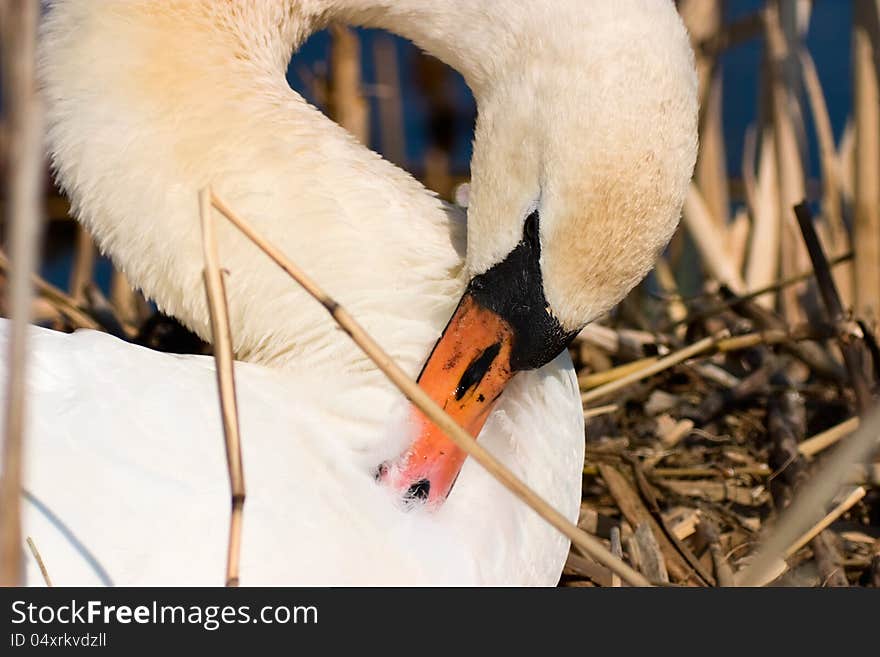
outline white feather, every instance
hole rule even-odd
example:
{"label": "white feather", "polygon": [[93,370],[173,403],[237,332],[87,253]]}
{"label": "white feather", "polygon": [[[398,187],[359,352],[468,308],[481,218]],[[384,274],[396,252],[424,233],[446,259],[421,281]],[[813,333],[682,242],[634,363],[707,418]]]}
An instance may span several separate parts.
{"label": "white feather", "polygon": [[[213,360],[209,357],[168,355],[131,345],[105,334],[85,330],[67,335],[35,327],[31,332],[25,465],[24,532],[35,540],[55,582],[60,585],[221,585],[224,577],[230,500]],[[366,390],[344,375],[324,371],[320,387],[311,372],[282,374],[258,365],[236,363],[247,499],[244,514],[242,582],[249,585],[414,584],[554,584],[568,551],[566,541],[476,465],[468,461],[449,500],[437,513],[401,509],[373,479],[374,467],[388,456],[389,444],[375,441],[376,427],[389,423],[402,399],[386,391]],[[583,425],[574,373],[565,355],[541,370],[518,376],[481,434],[483,444],[569,518],[577,518],[583,452]],[[33,559],[27,559],[27,584],[39,585],[43,580]],[[0,350],[6,348],[9,323],[0,319]],[[365,420],[361,425],[350,421],[354,413]],[[548,416],[558,418],[548,431]]]}

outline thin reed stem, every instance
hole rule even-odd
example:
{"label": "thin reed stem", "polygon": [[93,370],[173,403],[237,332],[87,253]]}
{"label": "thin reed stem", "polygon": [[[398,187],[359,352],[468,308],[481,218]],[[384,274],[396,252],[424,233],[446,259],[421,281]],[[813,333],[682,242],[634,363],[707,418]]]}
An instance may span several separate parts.
{"label": "thin reed stem", "polygon": [[231,492],[231,510],[227,557],[226,586],[239,586],[239,573],[243,510],[246,494],[241,451],[241,445],[233,366],[234,360],[225,287],[219,263],[214,221],[211,209],[211,193],[208,189],[200,191],[199,198],[203,250],[205,262],[204,277],[210,314],[222,419]]}
{"label": "thin reed stem", "polygon": [[[465,431],[409,377],[342,306],[328,295],[307,275],[216,195],[210,195],[213,206],[285,271],[305,290],[324,307],[337,323],[400,391],[448,436],[453,443],[481,465],[498,481],[587,554],[633,586],[650,586],[647,579],[608,551],[598,540],[573,524],[518,478]],[[204,199],[212,193],[207,190],[202,192]]]}

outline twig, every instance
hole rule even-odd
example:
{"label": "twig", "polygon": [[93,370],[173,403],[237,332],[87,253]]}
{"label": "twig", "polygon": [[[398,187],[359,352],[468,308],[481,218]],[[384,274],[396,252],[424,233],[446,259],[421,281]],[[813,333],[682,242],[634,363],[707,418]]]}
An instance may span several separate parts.
{"label": "twig", "polygon": [[802,486],[800,493],[780,520],[773,532],[760,548],[751,564],[745,568],[738,580],[744,585],[755,586],[765,583],[769,574],[778,564],[778,560],[813,523],[817,509],[822,509],[837,494],[853,465],[866,462],[880,445],[880,410],[875,409],[864,421],[861,427],[831,454],[820,473]]}
{"label": "twig", "polygon": [[873,554],[869,570],[869,585],[875,588],[880,588],[880,538],[874,544]]}
{"label": "twig", "polygon": [[737,574],[736,581],[742,586],[764,586],[775,580],[788,570],[787,558],[789,559],[808,543],[814,540],[821,533],[865,496],[866,492],[865,487],[857,487],[842,501],[820,520],[792,542],[790,546],[784,549],[782,556],[770,561],[760,573],[761,577],[755,576],[754,562]]}
{"label": "twig", "polygon": [[36,30],[41,6],[31,0],[9,0],[0,4],[4,70],[4,98],[11,134],[8,168],[9,173],[6,226],[11,226],[12,271],[9,309],[12,319],[7,360],[6,398],[7,402],[0,483],[0,587],[19,584],[22,575],[21,516],[20,499],[23,473],[24,431],[26,412],[25,386],[27,358],[27,335],[33,295],[31,276],[36,267],[41,223],[43,215],[43,119],[42,104],[36,88],[35,71]]}
{"label": "twig", "polygon": [[[626,519],[634,527],[647,522],[657,539],[659,547],[663,554],[669,574],[678,581],[691,583],[698,581],[683,558],[676,549],[640,498],[627,479],[615,466],[599,462],[598,466],[600,474],[608,487],[609,491]],[[640,551],[640,561],[645,560],[645,555]]]}
{"label": "twig", "polygon": [[[804,268],[807,262],[807,257],[802,245],[796,238],[797,230],[788,211],[792,205],[805,197],[805,175],[800,138],[802,125],[797,94],[800,77],[799,63],[794,55],[801,35],[793,33],[791,21],[783,20],[781,11],[792,9],[771,1],[764,12],[769,71],[771,108],[774,128],[781,223],[780,263],[783,275],[788,276]],[[807,291],[805,286],[786,287],[782,292],[783,315],[790,324],[804,320],[805,307],[800,301]]]}
{"label": "twig", "polygon": [[[830,321],[837,326],[842,326],[847,318],[820,242],[814,228],[812,215],[806,203],[802,202],[795,206],[794,210],[816,275],[816,280]],[[856,396],[860,413],[865,413],[870,407],[872,402],[869,384],[864,375],[862,355],[864,353],[854,341],[851,330],[849,335],[842,332],[839,338],[839,344]]]}
{"label": "twig", "polygon": [[837,535],[827,528],[811,540],[811,546],[816,564],[821,578],[821,587],[849,587],[843,563],[843,558],[837,545]]}
{"label": "twig", "polygon": [[[610,537],[611,551],[614,556],[622,560],[623,554],[621,540],[621,535],[619,526],[616,525],[610,529]],[[621,583],[620,578],[617,574],[612,574],[611,587],[620,587]]]}
{"label": "twig", "polygon": [[405,162],[405,140],[399,65],[394,38],[387,34],[379,34],[373,40],[373,58],[377,84],[387,89],[387,93],[380,95],[378,99],[378,110],[380,130],[381,152],[389,161],[402,166]]}
{"label": "twig", "polygon": [[[665,325],[664,330],[671,330],[681,324],[689,324],[715,315],[744,302],[755,299],[771,292],[775,292],[783,288],[809,279],[815,275],[814,270],[810,268],[795,275],[781,279],[769,285],[753,290],[746,294],[737,295],[732,292],[729,298],[693,313],[689,313],[686,317]],[[831,259],[828,263],[831,268],[851,261],[853,257],[852,251]],[[701,299],[707,295],[700,295]]]}
{"label": "twig", "polygon": [[679,294],[677,285],[673,271],[665,257],[661,256],[655,265],[654,271],[654,275],[659,285],[668,299],[666,310],[670,320],[674,325],[678,325],[687,318],[688,312],[686,307]]}
{"label": "twig", "polygon": [[[767,123],[762,126],[756,184],[752,212],[753,224],[748,252],[745,279],[749,289],[763,288],[771,285],[779,276],[780,227],[779,214],[779,188],[777,178],[777,159],[775,147],[775,132],[771,123]],[[775,306],[775,297],[762,296],[759,303],[768,308]],[[761,98],[769,97],[769,76],[764,76]]]}
{"label": "twig", "polygon": [[681,540],[668,520],[660,510],[656,490],[648,481],[640,460],[628,453],[624,453],[624,457],[631,465],[636,485],[641,497],[655,522],[664,532],[665,536],[677,552],[697,575],[703,584],[715,585],[711,575],[698,560],[691,549]]}
{"label": "twig", "polygon": [[851,508],[865,496],[867,490],[863,487],[859,486],[852,491],[846,498],[837,505],[817,523],[812,528],[806,532],[787,549],[784,554],[784,558],[788,559],[804,546],[828,527]]}
{"label": "twig", "polygon": [[[832,252],[839,252],[850,248],[846,226],[843,219],[837,158],[833,130],[820,80],[812,57],[807,48],[801,47],[799,53],[804,84],[809,101],[818,143],[822,173],[823,195],[822,207],[825,218],[830,229],[831,247]],[[837,279],[838,287],[852,273],[845,269]],[[851,283],[851,279],[844,289],[849,290]],[[846,298],[847,294],[842,289],[841,294]]]}
{"label": "twig", "polygon": [[[97,330],[101,328],[99,324],[78,306],[74,299],[62,290],[54,286],[46,281],[36,273],[32,273],[31,277],[32,283],[38,292],[43,296],[64,316],[68,319],[75,328],[86,328]],[[10,272],[11,266],[5,254],[0,249],[0,271]]]}
{"label": "twig", "polygon": [[642,573],[651,581],[667,584],[669,580],[664,558],[659,546],[648,522],[642,522],[635,528],[634,539],[638,545],[641,560],[640,564]]}
{"label": "twig", "polygon": [[[725,330],[715,336],[709,336],[660,359],[646,359],[638,362],[640,366],[632,370],[629,363],[614,370],[628,368],[625,375],[613,378],[609,383],[594,388],[581,394],[582,404],[588,404],[641,380],[655,375],[696,356],[715,350],[721,353],[736,351],[760,345],[784,344],[792,340],[807,340],[825,336],[806,325],[802,330],[793,330],[775,329],[728,337]],[[583,378],[590,383],[594,379]]]}
{"label": "twig", "polygon": [[709,274],[738,293],[746,292],[746,286],[740,274],[736,269],[723,247],[724,241],[719,228],[714,221],[706,204],[695,184],[691,183],[688,190],[683,209],[683,220],[689,231],[700,254],[701,259]]}
{"label": "twig", "polygon": [[734,47],[760,36],[763,30],[763,16],[759,10],[724,26],[719,30],[697,44],[698,49],[708,56],[716,56],[726,49]]}
{"label": "twig", "polygon": [[[781,345],[783,349],[802,361],[806,364],[816,373],[839,384],[844,384],[847,380],[847,372],[818,345],[809,342],[799,343],[784,340]],[[764,307],[752,300],[746,300],[733,305],[733,309],[738,313],[754,322],[762,329],[788,330],[788,324],[771,310]],[[733,293],[723,287],[720,292],[725,296]]]}
{"label": "twig", "polygon": [[96,249],[93,239],[83,226],[77,225],[76,239],[74,249],[74,261],[69,282],[69,292],[78,305],[86,300],[86,288],[93,283],[96,257]]}
{"label": "twig", "polygon": [[683,419],[674,423],[670,428],[659,435],[660,441],[664,447],[668,449],[673,447],[690,434],[694,427],[694,422],[689,419]]}
{"label": "twig", "polygon": [[597,562],[620,575],[623,580],[634,587],[651,585],[644,577],[612,554],[596,539],[574,525],[532,490],[466,432],[409,377],[337,301],[331,298],[309,277],[280,251],[268,242],[249,224],[216,195],[210,195],[213,206],[296,281],[307,293],[320,303],[337,323],[401,392],[448,436],[454,444],[480,464],[498,481]]}
{"label": "twig", "polygon": [[28,535],[26,542],[32,555],[37,563],[47,587],[53,587],[48,571],[40,554],[32,538]]}
{"label": "twig", "polygon": [[330,28],[332,40],[331,57],[331,88],[330,97],[331,113],[340,125],[349,131],[363,144],[369,144],[369,107],[361,92],[361,70],[360,41],[358,35],[352,28],[335,22]]}
{"label": "twig", "polygon": [[651,364],[655,363],[660,359],[652,356],[625,363],[610,369],[579,376],[578,381],[580,389],[585,390],[590,390],[609,383],[617,381],[635,372],[639,372]]}
{"label": "twig", "polygon": [[854,65],[855,167],[854,174],[855,216],[853,231],[856,314],[867,321],[873,329],[878,321],[880,297],[880,176],[878,170],[880,159],[880,88],[878,84],[877,50],[880,46],[880,35],[878,31],[878,10],[875,0],[855,0],[854,6],[853,57]]}
{"label": "twig", "polygon": [[112,274],[110,295],[113,307],[122,322],[130,326],[140,326],[149,314],[147,304],[138,292],[133,289],[124,272],[116,270]]}
{"label": "twig", "polygon": [[207,189],[200,192],[199,197],[203,252],[205,261],[204,276],[211,322],[217,376],[226,449],[227,462],[231,492],[231,510],[226,575],[226,586],[238,586],[243,513],[246,491],[242,464],[241,447],[233,365],[234,361],[225,287],[219,264],[214,223],[211,208],[211,190]]}
{"label": "twig", "polygon": [[592,559],[574,552],[570,552],[567,558],[566,564],[566,568],[578,575],[588,578],[600,586],[613,586],[614,579],[618,577],[609,570],[597,563]]}
{"label": "twig", "polygon": [[815,435],[810,438],[805,440],[798,445],[798,450],[804,457],[811,457],[829,447],[835,444],[844,437],[850,434],[858,428],[859,424],[859,417],[853,417],[825,431]]}
{"label": "twig", "polygon": [[733,572],[721,548],[719,539],[718,530],[713,521],[708,518],[702,518],[699,523],[697,530],[698,534],[707,545],[711,556],[716,578],[717,586],[722,587],[729,587],[734,586],[734,581]]}
{"label": "twig", "polygon": [[638,370],[609,383],[582,394],[582,403],[587,404],[619,390],[633,383],[654,375],[697,355],[704,353],[712,349],[719,342],[720,336],[710,336],[669,355],[646,365]]}
{"label": "twig", "polygon": [[584,419],[588,419],[599,416],[615,412],[619,409],[618,404],[608,404],[608,405],[596,407],[584,410]]}

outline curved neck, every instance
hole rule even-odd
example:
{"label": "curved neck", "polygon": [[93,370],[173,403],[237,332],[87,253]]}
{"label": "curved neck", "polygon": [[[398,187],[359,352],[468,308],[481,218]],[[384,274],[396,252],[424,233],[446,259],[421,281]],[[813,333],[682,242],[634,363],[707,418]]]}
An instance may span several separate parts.
{"label": "curved neck", "polygon": [[525,15],[518,0],[308,0],[298,4],[303,12],[302,17],[311,28],[320,29],[333,20],[359,26],[383,29],[405,38],[458,71],[476,94],[493,78],[497,67],[516,46],[517,27]]}

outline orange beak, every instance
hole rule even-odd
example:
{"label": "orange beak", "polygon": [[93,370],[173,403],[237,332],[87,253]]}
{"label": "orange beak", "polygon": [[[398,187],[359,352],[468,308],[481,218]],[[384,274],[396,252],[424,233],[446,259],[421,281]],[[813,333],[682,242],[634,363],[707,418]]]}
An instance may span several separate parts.
{"label": "orange beak", "polygon": [[[516,372],[538,368],[549,362],[565,349],[580,329],[566,330],[552,313],[544,293],[540,260],[539,212],[535,209],[525,220],[522,239],[505,258],[471,280],[454,314],[429,357],[418,380],[419,384],[459,425],[476,438],[507,384]],[[410,502],[419,501],[435,507],[447,498],[467,455],[418,410],[412,407],[410,414],[418,434],[410,447],[396,462],[383,464],[377,477]]]}
{"label": "orange beak", "polygon": [[[476,438],[514,372],[510,365],[514,334],[511,325],[496,313],[484,307],[470,294],[466,293],[428,359],[418,380],[419,385],[461,426]],[[467,455],[417,409],[412,406],[411,415],[418,434],[410,449],[396,463],[383,465],[379,478],[409,501],[417,500],[433,505],[444,502],[460,471]]]}

